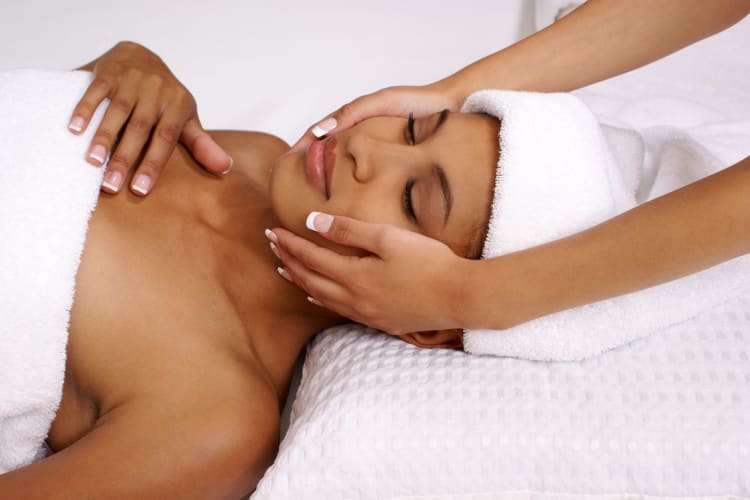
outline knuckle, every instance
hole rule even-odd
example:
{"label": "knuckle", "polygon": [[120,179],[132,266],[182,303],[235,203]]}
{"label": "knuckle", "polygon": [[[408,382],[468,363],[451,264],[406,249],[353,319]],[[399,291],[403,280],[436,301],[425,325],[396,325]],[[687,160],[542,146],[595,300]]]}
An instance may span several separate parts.
{"label": "knuckle", "polygon": [[192,94],[188,90],[181,86],[175,89],[175,100],[179,105],[188,107],[192,108],[194,105],[194,100]]}
{"label": "knuckle", "polygon": [[117,97],[112,100],[110,104],[110,108],[120,112],[124,114],[129,114],[132,109],[132,103],[128,100],[121,97]]}
{"label": "knuckle", "polygon": [[351,226],[347,222],[337,219],[329,231],[332,233],[341,241],[346,242],[350,240],[351,236]]}
{"label": "knuckle", "polygon": [[145,173],[153,175],[157,173],[161,169],[161,165],[152,158],[146,156],[141,162],[139,166],[139,170],[143,171]]}
{"label": "knuckle", "polygon": [[347,117],[352,114],[353,114],[356,107],[357,100],[345,104],[340,107],[338,113],[339,117]]}
{"label": "knuckle", "polygon": [[179,139],[180,131],[179,127],[172,125],[166,125],[158,128],[157,131],[158,137],[163,141],[170,145],[175,145]]}
{"label": "knuckle", "polygon": [[383,248],[386,243],[387,239],[387,232],[385,227],[379,227],[374,230],[373,236],[373,242],[376,248]]}
{"label": "knuckle", "polygon": [[312,284],[310,279],[306,276],[301,276],[295,275],[294,278],[300,287],[307,291],[309,291],[311,287]]}
{"label": "knuckle", "polygon": [[114,141],[116,134],[109,130],[110,129],[102,128],[96,132],[93,142],[101,143],[107,145],[111,145]]}
{"label": "knuckle", "polygon": [[111,156],[109,162],[110,167],[117,168],[118,167],[122,168],[126,170],[130,167],[131,161],[127,155],[116,150]]}
{"label": "knuckle", "polygon": [[112,82],[107,77],[103,76],[96,76],[91,83],[89,87],[91,89],[99,92],[108,93],[108,92],[112,86]]}
{"label": "knuckle", "polygon": [[132,79],[140,80],[142,79],[144,75],[143,71],[139,68],[140,67],[132,66],[127,69],[127,76],[131,78]]}
{"label": "knuckle", "polygon": [[306,252],[303,252],[299,254],[298,253],[297,258],[302,265],[306,268],[310,269],[312,268],[313,260],[310,255],[310,254]]}
{"label": "knuckle", "polygon": [[147,135],[151,130],[153,125],[152,121],[147,119],[144,117],[133,117],[130,121],[129,128],[135,132],[139,135]]}
{"label": "knuckle", "polygon": [[161,75],[157,74],[150,74],[145,80],[148,85],[156,87],[160,87],[166,82],[165,78]]}

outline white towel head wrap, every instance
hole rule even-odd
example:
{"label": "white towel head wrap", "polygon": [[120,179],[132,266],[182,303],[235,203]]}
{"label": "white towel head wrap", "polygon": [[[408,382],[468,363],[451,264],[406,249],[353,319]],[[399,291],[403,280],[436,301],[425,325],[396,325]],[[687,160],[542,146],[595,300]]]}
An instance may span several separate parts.
{"label": "white towel head wrap", "polygon": [[[632,180],[626,182],[595,117],[582,101],[571,94],[484,90],[472,94],[463,105],[462,112],[480,112],[499,118],[499,154],[491,213],[482,255],[486,259],[539,245],[581,231],[636,205]],[[523,339],[521,349],[506,349],[504,345],[511,330],[500,331],[484,330],[465,330],[464,349],[470,353],[520,356],[535,359],[573,359],[578,356],[578,349],[572,354],[568,352],[570,345],[563,339],[560,346],[540,338],[527,349],[526,343],[530,338]]]}
{"label": "white towel head wrap", "polygon": [[472,94],[462,107],[462,112],[481,112],[497,117],[501,122],[499,136],[499,157],[491,215],[482,257],[490,258],[545,243],[582,230],[634,204],[633,195],[626,190],[622,178],[595,117],[579,99],[569,94],[484,90]]}

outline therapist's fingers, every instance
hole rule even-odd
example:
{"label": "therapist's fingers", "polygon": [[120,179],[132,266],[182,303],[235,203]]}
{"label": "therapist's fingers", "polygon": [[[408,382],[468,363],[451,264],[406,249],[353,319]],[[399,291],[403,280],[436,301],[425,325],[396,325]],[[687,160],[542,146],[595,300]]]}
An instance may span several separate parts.
{"label": "therapist's fingers", "polygon": [[88,163],[96,166],[100,166],[104,164],[120,131],[128,120],[137,102],[137,88],[132,83],[128,82],[119,87],[111,98],[111,101],[97,130],[92,139],[87,158]]}
{"label": "therapist's fingers", "polygon": [[178,106],[170,106],[165,111],[153,129],[148,147],[142,159],[138,164],[130,182],[130,189],[135,194],[143,196],[147,195],[154,186],[173,151],[179,138],[179,134],[185,122],[184,114]]}
{"label": "therapist's fingers", "polygon": [[424,116],[447,109],[455,112],[461,104],[440,82],[425,86],[403,86],[389,87],[358,98],[344,105],[332,114],[309,129],[290,150],[295,151],[303,149],[316,139],[344,130],[366,119],[376,116],[394,116],[407,118],[411,112],[416,117]]}
{"label": "therapist's fingers", "polygon": [[233,160],[203,128],[197,115],[195,114],[187,120],[180,136],[180,140],[191,152],[194,158],[207,170],[216,174],[224,174],[229,172],[232,168]]}
{"label": "therapist's fingers", "polygon": [[318,233],[325,238],[340,245],[362,249],[381,257],[389,248],[389,236],[393,229],[390,225],[365,222],[343,216],[335,216],[319,212],[310,212],[306,221],[307,228]]}
{"label": "therapist's fingers", "polygon": [[[398,100],[393,100],[388,88],[374,93],[362,96],[342,106],[333,113],[308,129],[302,137],[292,146],[291,151],[297,151],[305,148],[312,142],[327,135],[346,129],[368,118],[375,116],[398,114],[408,117],[408,111],[404,111],[403,106],[398,105]],[[397,105],[394,110],[394,103]]]}
{"label": "therapist's fingers", "polygon": [[322,247],[283,228],[276,228],[265,232],[273,247],[280,248],[280,252],[274,251],[282,262],[286,265],[285,256],[293,258],[307,268],[316,273],[338,282],[345,282],[353,277],[352,265],[359,257],[339,254],[332,250]]}
{"label": "therapist's fingers", "polygon": [[107,97],[114,88],[114,83],[111,79],[104,77],[96,77],[89,86],[73,111],[68,127],[70,131],[77,135],[85,131],[95,111],[101,102]]}
{"label": "therapist's fingers", "polygon": [[329,279],[311,270],[296,259],[277,246],[272,244],[271,247],[274,253],[283,263],[283,267],[279,267],[277,270],[282,277],[305,291],[316,305],[328,308],[340,314],[343,312],[337,306],[349,295],[349,291],[343,286],[335,281]]}

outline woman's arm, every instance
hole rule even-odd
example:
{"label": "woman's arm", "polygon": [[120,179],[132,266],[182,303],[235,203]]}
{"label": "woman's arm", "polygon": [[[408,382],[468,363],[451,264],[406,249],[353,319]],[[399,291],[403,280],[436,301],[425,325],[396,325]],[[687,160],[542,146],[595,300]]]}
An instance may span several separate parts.
{"label": "woman's arm", "polygon": [[629,0],[624,2],[615,0],[589,0],[563,19],[507,48],[475,62],[440,82],[457,102],[462,102],[474,91],[486,88],[551,92],[570,91],[621,74],[652,62],[731,26],[750,13],[750,0],[716,0],[708,2],[701,0]]}
{"label": "woman's arm", "polygon": [[278,440],[278,423],[275,400],[271,400],[271,407],[261,407],[266,401],[251,410],[233,407],[227,400],[212,400],[200,405],[171,405],[167,398],[157,397],[135,404],[124,404],[99,419],[95,428],[80,440],[56,454],[20,469],[0,475],[0,498],[33,500],[118,498],[141,499],[188,498],[236,499],[250,492],[273,460]]}
{"label": "woman's arm", "polygon": [[467,297],[458,313],[458,323],[467,328],[503,329],[554,312],[642,289],[693,273],[750,252],[750,156],[731,167],[646,203],[587,230],[559,240],[527,250],[485,261],[466,261],[452,274],[465,280],[457,279],[454,285],[462,288]]}
{"label": "woman's arm", "polygon": [[460,328],[503,329],[553,312],[644,288],[701,270],[750,251],[750,157],[733,166],[642,205],[580,233],[543,245],[493,259],[476,261],[458,257],[440,242],[408,231],[384,225],[370,224],[339,216],[319,215],[313,219],[315,230],[336,243],[365,249],[373,254],[365,257],[339,256],[281,228],[274,228],[271,238],[276,240],[276,251],[293,280],[320,304],[352,319],[394,334]]}
{"label": "woman's arm", "polygon": [[87,160],[94,166],[101,166],[110,154],[102,189],[112,194],[118,193],[132,171],[131,190],[138,195],[147,195],[158,180],[159,175],[179,140],[189,149],[197,161],[213,173],[221,174],[231,168],[232,160],[204,130],[200,123],[194,98],[157,55],[140,45],[132,42],[120,42],[100,57],[80,68],[94,73],[94,79],[73,112],[69,126],[72,133],[79,134],[87,127],[95,109],[107,97],[111,102],[92,140]]}
{"label": "woman's arm", "polygon": [[429,85],[418,87],[407,86],[387,88],[359,98],[344,105],[323,121],[309,129],[292,149],[301,149],[321,135],[345,129],[367,118],[380,115],[407,116],[411,112],[417,116],[430,114],[445,109],[458,110],[468,95],[477,90],[488,88],[545,91],[569,91],[631,70],[649,63],[729,27],[750,13],[750,0],[589,0],[560,21],[502,50],[473,63],[448,77]]}

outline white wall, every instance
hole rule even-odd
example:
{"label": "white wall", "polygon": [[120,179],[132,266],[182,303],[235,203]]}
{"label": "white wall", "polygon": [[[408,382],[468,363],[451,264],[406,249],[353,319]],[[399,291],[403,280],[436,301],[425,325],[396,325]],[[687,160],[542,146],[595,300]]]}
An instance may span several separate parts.
{"label": "white wall", "polygon": [[73,68],[89,61],[120,40],[129,39],[142,43],[160,54],[197,98],[201,117],[206,127],[253,129],[273,132],[292,142],[313,121],[355,96],[389,85],[427,83],[457,70],[468,62],[507,45],[533,30],[533,0],[482,0],[459,2],[387,0],[376,2],[340,0],[321,2],[294,0],[272,2],[186,0],[182,1],[132,0],[117,2],[82,0],[4,0],[0,6],[0,70],[19,67]]}

